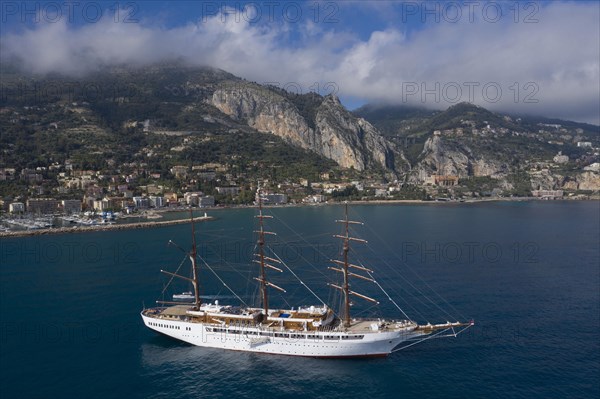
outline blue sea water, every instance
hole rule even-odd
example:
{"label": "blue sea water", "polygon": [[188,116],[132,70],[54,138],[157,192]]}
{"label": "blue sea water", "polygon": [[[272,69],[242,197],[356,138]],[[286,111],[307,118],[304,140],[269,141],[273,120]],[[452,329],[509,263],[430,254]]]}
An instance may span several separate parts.
{"label": "blue sea water", "polygon": [[[600,396],[600,208],[598,202],[501,202],[481,204],[441,205],[368,205],[351,207],[351,216],[367,223],[352,229],[370,243],[353,246],[353,257],[373,267],[378,280],[409,316],[423,323],[475,319],[476,325],[457,338],[433,340],[401,350],[383,359],[325,360],[244,353],[194,347],[157,335],[144,327],[138,315],[143,306],[153,306],[167,280],[159,269],[175,270],[183,259],[181,253],[165,244],[170,239],[189,249],[189,225],[136,230],[0,239],[0,398],[196,398],[268,397],[395,398],[410,397],[439,398],[580,398]],[[332,221],[343,217],[340,206],[273,208],[269,227],[278,233],[270,245],[319,296],[335,305],[338,299],[326,288],[328,259],[340,250],[332,235],[340,230]],[[212,267],[246,301],[253,301],[257,289],[249,280],[257,272],[250,262],[253,245],[253,209],[212,211],[216,221],[197,224],[200,252]],[[286,273],[272,278],[288,290],[286,296],[273,294],[272,307],[318,303]],[[381,305],[375,307],[356,301],[354,314],[400,317],[398,310],[382,295]],[[234,301],[220,282],[201,264],[204,293],[223,295],[222,302]],[[367,282],[355,284],[356,290],[377,296],[377,290]],[[166,291],[165,298],[188,288],[178,283]]]}

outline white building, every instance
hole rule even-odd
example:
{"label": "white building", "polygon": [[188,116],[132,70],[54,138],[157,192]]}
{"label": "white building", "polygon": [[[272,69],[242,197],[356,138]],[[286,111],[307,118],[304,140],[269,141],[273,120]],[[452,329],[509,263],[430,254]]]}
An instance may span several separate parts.
{"label": "white building", "polygon": [[149,199],[150,198],[137,196],[132,198],[135,204],[135,207],[139,209],[144,209],[149,207],[150,206],[150,202]]}
{"label": "white building", "polygon": [[100,199],[96,200],[93,201],[93,209],[97,211],[106,211],[110,209],[110,202],[105,197],[104,199]]}
{"label": "white building", "polygon": [[25,207],[24,203],[20,202],[15,202],[10,204],[9,205],[9,212],[12,213],[24,213],[25,209]]}
{"label": "white building", "polygon": [[199,198],[198,206],[201,207],[211,207],[215,205],[215,200],[214,196],[204,196]]}
{"label": "white building", "polygon": [[[288,199],[287,195],[285,194],[281,194],[277,193],[271,194],[267,193],[263,193],[262,195],[261,193],[261,199],[263,203],[268,204],[286,204]],[[258,201],[258,192],[256,196],[256,201]]]}
{"label": "white building", "polygon": [[194,206],[198,206],[199,204],[199,198],[203,196],[203,192],[199,191],[197,192],[186,192],[183,197],[184,201],[187,205]]}
{"label": "white building", "polygon": [[149,203],[150,207],[159,208],[164,207],[164,198],[161,196],[149,196]]}
{"label": "white building", "polygon": [[315,194],[317,195],[312,195],[305,198],[304,198],[303,202],[310,203],[322,203],[326,201],[326,196],[319,194]]}

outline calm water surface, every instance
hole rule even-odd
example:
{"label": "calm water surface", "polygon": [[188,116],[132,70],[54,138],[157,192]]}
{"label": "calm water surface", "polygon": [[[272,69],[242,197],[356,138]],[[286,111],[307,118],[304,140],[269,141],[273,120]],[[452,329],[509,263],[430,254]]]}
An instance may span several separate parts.
{"label": "calm water surface", "polygon": [[[519,202],[485,204],[392,206],[354,206],[351,214],[368,225],[353,229],[370,244],[354,247],[354,258],[375,268],[378,280],[410,316],[421,323],[476,319],[477,325],[456,339],[432,340],[375,360],[322,360],[242,353],[194,347],[157,335],[143,326],[138,312],[159,298],[166,280],[159,269],[175,270],[182,260],[182,254],[165,243],[170,239],[187,248],[190,241],[189,226],[183,225],[152,229],[0,239],[0,398],[167,398],[296,397],[301,394],[317,397],[533,398],[598,397],[600,393],[600,320],[599,266],[600,214],[598,202]],[[332,235],[339,229],[331,220],[342,217],[342,207],[274,208],[270,227],[279,234],[271,240],[272,246],[322,298],[334,304],[339,300],[326,288],[328,259],[340,250]],[[219,275],[251,304],[257,289],[249,280],[257,271],[249,262],[253,247],[253,209],[213,211],[218,220],[197,225],[201,252]],[[272,306],[294,306],[318,302],[286,273],[272,280],[288,289],[286,296],[273,294]],[[382,304],[376,308],[357,302],[352,311],[358,315],[399,317],[399,312],[380,294]],[[206,294],[231,295],[204,267],[202,288]],[[358,291],[378,296],[373,285],[355,283]],[[188,288],[177,283],[164,294],[164,298]]]}

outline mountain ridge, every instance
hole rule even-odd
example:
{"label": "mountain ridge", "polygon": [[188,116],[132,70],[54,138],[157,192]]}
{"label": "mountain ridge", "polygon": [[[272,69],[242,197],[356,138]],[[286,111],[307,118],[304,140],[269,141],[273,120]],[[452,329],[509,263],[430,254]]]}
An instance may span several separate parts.
{"label": "mountain ridge", "polygon": [[[61,76],[44,77],[21,74],[9,69],[2,77],[4,87],[0,103],[4,116],[0,121],[7,132],[2,141],[9,148],[6,159],[18,162],[18,156],[10,150],[19,141],[28,149],[35,141],[52,133],[65,143],[51,155],[45,148],[35,147],[34,153],[41,159],[71,156],[70,148],[78,148],[110,156],[111,151],[123,152],[118,159],[136,158],[160,141],[166,162],[200,162],[213,157],[203,152],[202,144],[219,139],[228,150],[218,151],[223,162],[248,155],[231,141],[248,135],[244,142],[256,149],[271,145],[265,134],[282,140],[281,145],[311,152],[318,158],[308,157],[324,167],[331,160],[341,168],[375,174],[389,180],[399,179],[417,185],[425,184],[434,175],[455,175],[462,179],[485,177],[496,179],[501,187],[514,187],[511,176],[521,175],[536,163],[550,162],[560,151],[572,160],[561,176],[546,180],[543,187],[562,187],[566,180],[576,180],[582,168],[596,159],[579,146],[578,142],[591,141],[594,147],[600,147],[596,126],[570,122],[502,115],[468,103],[456,104],[444,111],[430,111],[421,107],[365,105],[354,112],[348,111],[336,96],[321,96],[315,93],[296,94],[274,87],[251,82],[215,68],[180,66],[173,62],[140,68],[114,68],[97,72],[77,82]],[[106,140],[125,141],[128,146],[112,150]],[[262,161],[249,156],[240,165]],[[49,91],[53,84],[68,90]],[[275,162],[282,167],[288,166],[283,158]],[[532,187],[540,185],[535,178],[531,177]],[[161,136],[173,142],[171,148]]]}

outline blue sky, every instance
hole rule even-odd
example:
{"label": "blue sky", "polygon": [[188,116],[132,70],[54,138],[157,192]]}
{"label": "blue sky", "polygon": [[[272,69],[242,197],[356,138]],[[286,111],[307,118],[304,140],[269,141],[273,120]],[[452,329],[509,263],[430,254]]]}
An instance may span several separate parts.
{"label": "blue sky", "polygon": [[442,109],[461,101],[469,101],[499,112],[520,112],[600,124],[600,3],[596,1],[472,1],[118,1],[34,2],[6,1],[0,4],[0,48],[3,60],[17,59],[35,73],[58,72],[80,76],[103,65],[120,64],[140,65],[171,58],[184,59],[193,64],[214,66],[259,83],[270,82],[295,91],[316,91],[323,95],[334,91],[350,109],[367,102],[413,105]]}
{"label": "blue sky", "polygon": [[[415,12],[414,6],[415,2],[407,2],[403,5],[398,2],[372,2],[368,5],[366,1],[291,1],[287,0],[271,1],[231,1],[227,0],[205,1],[86,1],[29,1],[7,2],[1,7],[3,28],[11,30],[34,27],[38,22],[66,20],[74,27],[90,24],[97,20],[99,9],[103,16],[115,17],[116,8],[120,9],[117,20],[132,22],[136,21],[158,23],[164,28],[174,28],[188,23],[216,16],[222,10],[229,9],[229,13],[257,24],[281,23],[303,23],[311,21],[328,25],[332,28],[350,29],[364,39],[368,38],[372,31],[401,23],[411,29],[417,29],[422,25],[420,12]],[[257,12],[251,13],[249,8],[254,8]]]}

